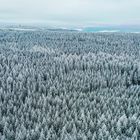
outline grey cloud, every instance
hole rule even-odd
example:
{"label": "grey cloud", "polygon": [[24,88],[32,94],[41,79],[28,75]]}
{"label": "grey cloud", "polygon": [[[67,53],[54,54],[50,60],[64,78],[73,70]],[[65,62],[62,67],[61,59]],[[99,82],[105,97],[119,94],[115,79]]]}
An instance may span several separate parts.
{"label": "grey cloud", "polygon": [[4,20],[9,22],[11,20],[17,22],[32,22],[30,21],[42,22],[50,24],[54,24],[77,25],[86,25],[90,23],[99,23],[118,24],[129,23],[136,24],[134,23],[140,24],[140,1],[138,0],[0,0],[0,20]]}

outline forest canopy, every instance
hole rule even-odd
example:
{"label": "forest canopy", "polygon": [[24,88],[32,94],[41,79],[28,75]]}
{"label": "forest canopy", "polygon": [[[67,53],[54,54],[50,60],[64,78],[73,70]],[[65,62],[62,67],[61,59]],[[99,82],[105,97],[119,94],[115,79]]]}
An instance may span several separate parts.
{"label": "forest canopy", "polygon": [[34,31],[20,31],[0,30],[0,139],[3,140],[127,140],[136,140],[140,139],[140,34],[118,33],[90,33],[68,32]]}

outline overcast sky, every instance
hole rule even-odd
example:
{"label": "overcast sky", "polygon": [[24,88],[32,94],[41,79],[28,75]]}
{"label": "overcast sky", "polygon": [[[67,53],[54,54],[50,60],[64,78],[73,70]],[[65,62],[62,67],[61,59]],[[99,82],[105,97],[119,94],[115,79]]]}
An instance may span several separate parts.
{"label": "overcast sky", "polygon": [[48,25],[69,26],[75,25],[76,26],[84,26],[104,24],[112,24],[114,25],[119,24],[119,25],[123,24],[127,24],[140,25],[140,0],[0,0],[0,21],[3,22],[13,22],[22,23],[43,23]]}

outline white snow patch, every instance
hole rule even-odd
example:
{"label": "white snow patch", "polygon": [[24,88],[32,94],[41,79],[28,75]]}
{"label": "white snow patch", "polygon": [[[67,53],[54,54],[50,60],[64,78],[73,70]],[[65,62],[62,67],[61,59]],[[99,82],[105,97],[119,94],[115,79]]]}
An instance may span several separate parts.
{"label": "white snow patch", "polygon": [[133,33],[140,34],[140,32],[131,32]]}
{"label": "white snow patch", "polygon": [[23,31],[36,31],[36,29],[28,28],[0,28],[0,29],[7,30],[7,29],[10,30]]}
{"label": "white snow patch", "polygon": [[120,30],[101,30],[103,31],[99,31],[97,32],[106,33],[111,33],[116,32],[120,32]]}
{"label": "white snow patch", "polygon": [[46,47],[39,46],[35,45],[35,47],[34,45],[30,51],[35,52],[47,53],[50,54],[55,53],[55,51],[53,49]]}
{"label": "white snow patch", "polygon": [[81,28],[77,29],[74,29],[78,31],[83,31],[83,29]]}

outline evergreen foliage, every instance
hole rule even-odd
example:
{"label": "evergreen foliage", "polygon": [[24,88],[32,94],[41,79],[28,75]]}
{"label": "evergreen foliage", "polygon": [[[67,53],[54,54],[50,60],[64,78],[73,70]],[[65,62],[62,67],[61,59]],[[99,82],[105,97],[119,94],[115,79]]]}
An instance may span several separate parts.
{"label": "evergreen foliage", "polygon": [[140,140],[140,53],[140,34],[120,34],[108,33],[104,34],[96,33],[60,32],[32,31],[18,31],[1,30],[0,33],[0,139],[3,140]]}

